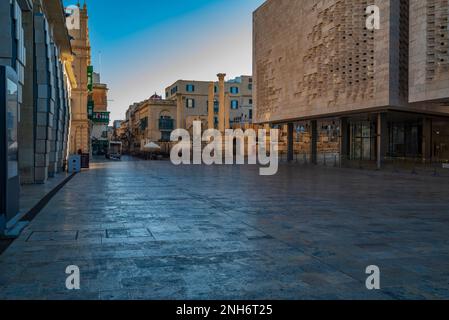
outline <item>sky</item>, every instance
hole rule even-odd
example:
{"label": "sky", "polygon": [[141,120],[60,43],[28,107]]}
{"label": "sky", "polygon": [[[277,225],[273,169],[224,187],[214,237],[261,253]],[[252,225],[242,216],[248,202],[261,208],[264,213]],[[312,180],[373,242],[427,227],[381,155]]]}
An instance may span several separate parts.
{"label": "sky", "polygon": [[[125,1],[111,0],[87,0],[91,46],[92,62],[96,72],[101,72],[101,81],[109,86],[109,109],[112,121],[124,119],[127,108],[133,103],[147,99],[156,92],[164,96],[165,88],[180,79],[213,81],[218,73],[225,72],[228,80],[241,75],[252,75],[252,12],[262,4],[264,0],[132,0]],[[64,0],[65,5],[77,4],[78,0]]]}

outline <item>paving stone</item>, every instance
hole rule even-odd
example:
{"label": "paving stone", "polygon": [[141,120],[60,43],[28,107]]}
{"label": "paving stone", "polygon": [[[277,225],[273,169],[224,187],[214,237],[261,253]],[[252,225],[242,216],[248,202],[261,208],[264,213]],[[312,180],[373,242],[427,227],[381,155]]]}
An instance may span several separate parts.
{"label": "paving stone", "polygon": [[[61,190],[0,258],[0,298],[9,299],[258,299],[449,299],[449,208],[447,204],[449,185],[448,178],[340,169],[325,169],[293,165],[281,166],[278,175],[271,177],[261,177],[256,166],[236,167],[176,167],[167,162],[126,161],[120,162],[92,163],[92,170],[79,173]],[[70,265],[78,265],[81,273],[81,290],[77,292],[65,290],[65,268]],[[369,264],[381,267],[381,291],[368,291],[365,286],[366,268]]]}

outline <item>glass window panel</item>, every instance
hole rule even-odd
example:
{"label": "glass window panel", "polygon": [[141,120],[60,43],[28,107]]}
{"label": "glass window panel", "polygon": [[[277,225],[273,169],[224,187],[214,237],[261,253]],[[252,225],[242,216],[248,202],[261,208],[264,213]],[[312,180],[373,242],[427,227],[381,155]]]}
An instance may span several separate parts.
{"label": "glass window panel", "polygon": [[6,116],[7,126],[7,136],[8,158],[8,179],[18,176],[18,139],[17,135],[18,117],[18,89],[17,84],[7,78],[7,112]]}

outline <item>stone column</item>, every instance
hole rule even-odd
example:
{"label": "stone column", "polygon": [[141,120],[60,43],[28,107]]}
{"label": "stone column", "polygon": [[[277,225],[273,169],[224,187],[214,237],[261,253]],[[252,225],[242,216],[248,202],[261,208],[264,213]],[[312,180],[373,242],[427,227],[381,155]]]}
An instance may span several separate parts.
{"label": "stone column", "polygon": [[318,133],[317,120],[312,120],[311,123],[311,163],[315,165],[319,164],[318,163],[317,152],[318,136]]}
{"label": "stone column", "polygon": [[225,130],[225,83],[224,81],[226,74],[219,73],[217,76],[219,80],[219,131],[223,133]]}
{"label": "stone column", "polygon": [[385,113],[378,113],[377,118],[377,169],[381,169],[385,160],[386,154],[387,156],[388,140],[387,116],[387,114]]}
{"label": "stone column", "polygon": [[230,129],[230,97],[229,93],[226,93],[225,96],[225,113],[224,117],[225,125],[225,130],[228,129]]}
{"label": "stone column", "polygon": [[423,161],[424,163],[431,162],[432,158],[432,120],[428,118],[423,118],[423,130],[422,145]]}
{"label": "stone column", "polygon": [[288,161],[291,162],[294,160],[294,124],[292,123],[288,123],[287,128],[287,153]]}
{"label": "stone column", "polygon": [[346,118],[341,118],[340,121],[340,165],[342,165],[349,157],[349,128],[348,119]]}
{"label": "stone column", "polygon": [[184,118],[184,100],[182,96],[178,94],[177,97],[177,129],[184,129],[185,125]]}
{"label": "stone column", "polygon": [[215,89],[215,85],[212,81],[210,84],[209,82],[208,99],[208,128],[210,129],[214,129],[215,127],[215,120],[214,122],[215,117],[214,104],[215,94],[214,87]]}

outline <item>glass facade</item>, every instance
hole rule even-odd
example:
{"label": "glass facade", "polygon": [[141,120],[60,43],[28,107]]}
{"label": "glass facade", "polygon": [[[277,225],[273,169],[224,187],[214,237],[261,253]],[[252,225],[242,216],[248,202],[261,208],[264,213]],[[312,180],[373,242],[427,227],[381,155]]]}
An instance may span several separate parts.
{"label": "glass facade", "polygon": [[8,159],[8,179],[18,176],[18,135],[17,137],[18,129],[18,85],[9,79],[7,79],[7,109],[6,115],[7,137]]}
{"label": "glass facade", "polygon": [[350,153],[350,160],[372,161],[376,161],[376,142],[377,138],[376,131],[376,122],[370,121],[356,121],[350,123],[350,140],[351,144]]}
{"label": "glass facade", "polygon": [[423,130],[422,123],[418,122],[389,122],[388,124],[389,140],[388,157],[399,158],[413,158],[422,157],[422,144]]}

